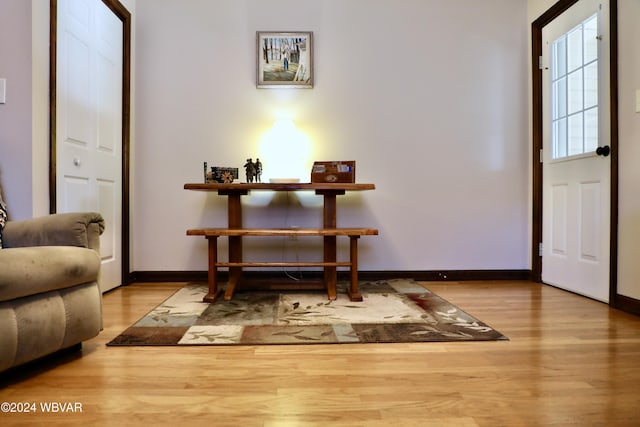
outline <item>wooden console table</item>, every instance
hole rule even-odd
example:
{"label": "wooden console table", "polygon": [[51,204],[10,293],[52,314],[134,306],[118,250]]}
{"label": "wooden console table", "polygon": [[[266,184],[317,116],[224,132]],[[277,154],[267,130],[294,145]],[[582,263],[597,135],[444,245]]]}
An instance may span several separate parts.
{"label": "wooden console table", "polygon": [[[229,279],[224,299],[230,300],[242,277],[242,267],[249,266],[267,267],[282,266],[323,266],[323,280],[329,299],[336,299],[337,266],[349,266],[351,270],[351,285],[348,290],[349,298],[354,301],[362,301],[357,286],[357,239],[362,235],[378,235],[378,230],[370,228],[337,228],[337,195],[343,195],[348,191],[375,190],[374,184],[347,183],[232,183],[228,184],[216,183],[190,183],[184,185],[185,190],[206,191],[215,191],[219,195],[228,196],[228,228],[202,228],[187,230],[187,235],[203,236],[208,239],[209,255],[209,264],[208,275],[209,293],[204,297],[204,302],[214,302],[219,296],[217,281],[217,266],[229,267]],[[318,195],[323,196],[323,227],[316,229],[243,229],[241,196],[246,195],[251,191],[313,191]],[[322,262],[312,263],[275,263],[243,262],[242,249],[242,236],[266,236],[323,236],[324,257]],[[337,236],[350,236],[350,262],[336,262],[337,253],[336,246]],[[227,236],[229,240],[229,263],[218,263],[217,258],[217,239],[221,236]]]}

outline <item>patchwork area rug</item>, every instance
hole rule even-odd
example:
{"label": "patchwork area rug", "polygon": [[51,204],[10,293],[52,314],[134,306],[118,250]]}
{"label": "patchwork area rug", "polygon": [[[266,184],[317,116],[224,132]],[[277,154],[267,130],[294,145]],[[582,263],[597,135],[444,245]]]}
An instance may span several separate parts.
{"label": "patchwork area rug", "polygon": [[266,292],[249,291],[236,293],[231,301],[218,301],[212,304],[201,302],[208,289],[205,284],[190,284],[181,289],[106,345],[115,346],[225,345],[317,344],[346,343],[377,343],[494,340],[507,340],[504,335],[428,290],[413,280],[400,279],[387,281],[362,282],[359,287],[365,301],[352,303],[344,293],[345,284],[339,284],[338,300],[330,301],[323,292],[270,291]]}

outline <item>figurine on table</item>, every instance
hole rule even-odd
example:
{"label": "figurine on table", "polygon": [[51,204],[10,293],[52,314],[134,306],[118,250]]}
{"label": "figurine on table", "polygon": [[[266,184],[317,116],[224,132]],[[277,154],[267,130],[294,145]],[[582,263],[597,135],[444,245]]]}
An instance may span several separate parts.
{"label": "figurine on table", "polygon": [[248,158],[247,161],[244,166],[246,174],[246,181],[247,183],[251,183],[253,182],[256,175],[256,166],[253,162],[251,158]]}
{"label": "figurine on table", "polygon": [[262,167],[262,163],[260,161],[258,157],[254,165],[255,172],[255,176],[256,182],[261,182]]}

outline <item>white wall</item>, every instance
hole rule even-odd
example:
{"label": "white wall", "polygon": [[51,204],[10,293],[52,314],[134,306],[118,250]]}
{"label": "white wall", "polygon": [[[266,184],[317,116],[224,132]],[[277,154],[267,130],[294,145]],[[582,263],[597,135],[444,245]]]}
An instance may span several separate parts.
{"label": "white wall", "polygon": [[48,0],[32,0],[32,49],[31,53],[32,61],[31,79],[32,97],[31,137],[32,143],[31,171],[32,183],[31,188],[32,210],[31,215],[25,215],[25,217],[48,215],[50,211],[49,196],[49,163],[50,159],[49,116],[50,112],[49,79],[49,48],[50,6]]}
{"label": "white wall", "polygon": [[620,194],[619,207],[619,259],[618,290],[619,294],[640,300],[640,249],[638,243],[640,239],[640,181],[640,145],[640,113],[636,112],[637,93],[640,89],[640,28],[637,24],[640,20],[640,0],[619,0],[619,6],[619,121],[619,190]]}
{"label": "white wall", "polygon": [[49,212],[49,195],[48,188],[49,166],[49,97],[48,93],[49,77],[49,0],[0,0],[0,78],[7,78],[7,104],[0,104],[0,182],[3,186],[8,207],[10,219],[21,219],[44,215]]}
{"label": "white wall", "polygon": [[[357,160],[357,181],[376,183],[377,190],[341,197],[338,202],[338,225],[366,225],[380,228],[380,236],[361,239],[361,270],[528,269],[530,240],[528,115],[527,8],[526,0],[428,0],[318,0],[313,2],[242,0],[137,0],[136,124],[133,249],[133,270],[204,270],[206,266],[206,241],[184,235],[189,227],[226,224],[225,200],[215,195],[182,190],[184,182],[202,182],[202,163],[241,167],[247,157],[256,157],[259,140],[278,117],[288,114],[311,140],[316,160]],[[315,37],[315,87],[309,90],[255,89],[255,31],[312,30]],[[268,210],[255,195],[246,199],[245,223],[249,225],[318,225],[322,219],[318,206],[302,209],[294,199],[280,195]],[[254,242],[244,253],[281,259],[282,247]],[[283,243],[289,256],[294,249]]]}
{"label": "white wall", "polygon": [[31,2],[15,0],[0,0],[0,78],[6,78],[6,104],[0,104],[0,180],[8,206],[10,218],[23,218],[32,216],[32,172],[31,118],[32,103],[31,72],[32,68],[31,47],[32,42],[31,27],[32,6]]}

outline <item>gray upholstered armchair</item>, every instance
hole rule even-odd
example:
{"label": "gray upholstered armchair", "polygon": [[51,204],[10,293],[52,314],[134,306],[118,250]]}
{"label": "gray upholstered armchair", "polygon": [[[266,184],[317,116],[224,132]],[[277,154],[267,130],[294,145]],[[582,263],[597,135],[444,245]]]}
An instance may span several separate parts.
{"label": "gray upholstered armchair", "polygon": [[66,213],[19,221],[8,221],[2,230],[2,245],[0,251],[0,371],[28,362],[59,350],[74,346],[97,335],[102,328],[102,296],[98,283],[100,266],[99,237],[104,229],[104,219],[97,213]]}

